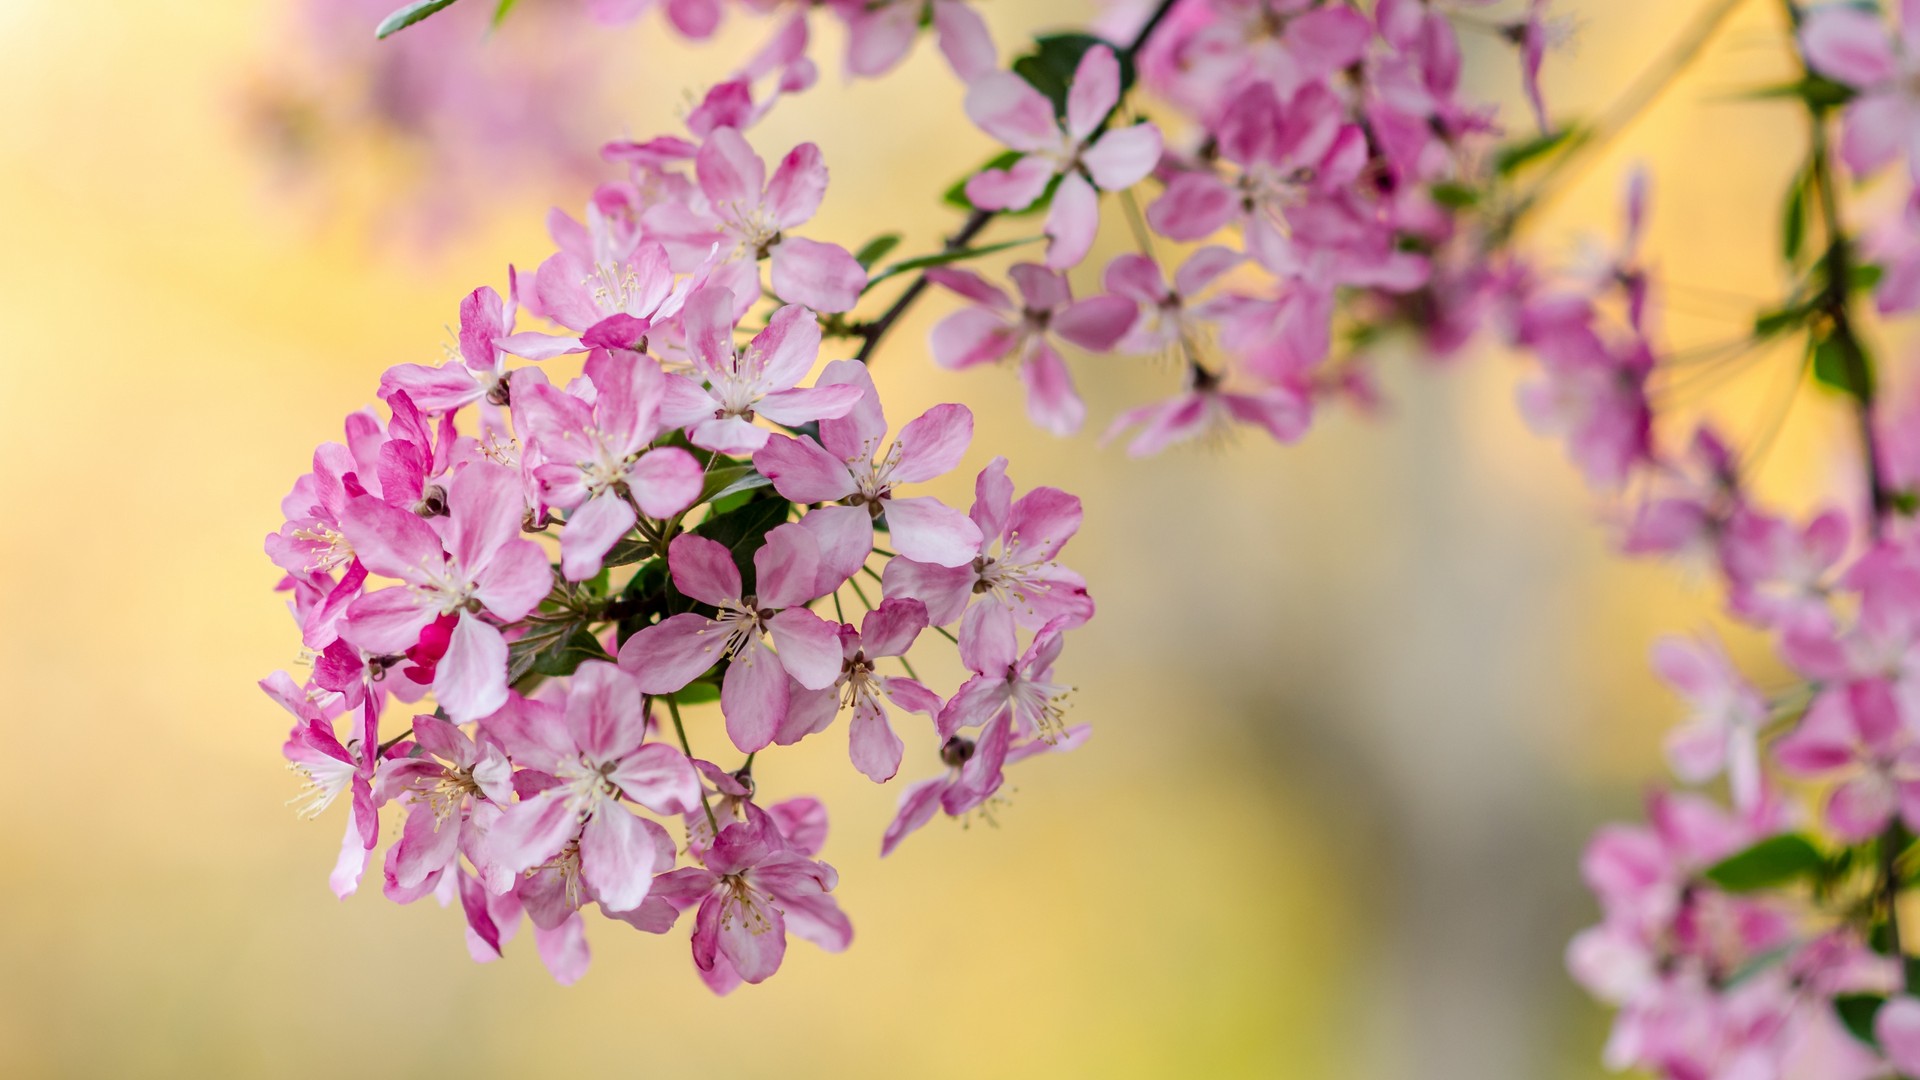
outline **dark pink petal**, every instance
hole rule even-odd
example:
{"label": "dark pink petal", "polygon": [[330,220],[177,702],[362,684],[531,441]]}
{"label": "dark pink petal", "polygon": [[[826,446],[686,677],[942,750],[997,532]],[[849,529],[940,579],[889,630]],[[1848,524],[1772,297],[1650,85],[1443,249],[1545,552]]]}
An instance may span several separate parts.
{"label": "dark pink petal", "polygon": [[942,738],[949,738],[966,728],[987,724],[998,716],[1009,713],[1007,685],[1004,675],[977,675],[961,686],[947,702],[936,719],[937,730]]}
{"label": "dark pink petal", "polygon": [[904,558],[896,558],[889,561],[883,572],[883,591],[887,597],[909,597],[920,601],[926,606],[930,625],[947,625],[960,618],[971,596],[976,575],[969,565],[950,567],[918,562]]}
{"label": "dark pink petal", "polygon": [[641,509],[651,518],[667,519],[690,508],[698,498],[704,482],[704,472],[698,461],[688,452],[677,447],[662,447],[645,452],[628,472],[628,485]]}
{"label": "dark pink petal", "polygon": [[862,650],[870,657],[903,655],[912,645],[918,634],[928,626],[927,608],[920,601],[901,597],[887,597],[863,619],[860,632]]}
{"label": "dark pink petal", "polygon": [[734,657],[723,680],[721,703],[728,733],[735,746],[744,753],[756,752],[771,743],[785,716],[788,702],[788,682],[786,670],[761,638],[756,634]]}
{"label": "dark pink petal", "polygon": [[850,922],[830,894],[814,891],[781,899],[787,930],[794,935],[832,953],[843,952],[851,943],[853,931]]}
{"label": "dark pink petal", "polygon": [[404,363],[390,368],[381,377],[379,395],[384,398],[403,391],[422,409],[432,412],[451,410],[478,400],[484,395],[484,389],[471,371],[462,365],[451,363],[438,367]]}
{"label": "dark pink petal", "polygon": [[455,723],[468,723],[497,711],[507,700],[506,666],[508,657],[507,645],[498,630],[470,613],[462,611],[455,626],[446,654],[438,663],[433,685],[436,699]]}
{"label": "dark pink petal", "polygon": [[640,689],[647,694],[675,693],[703,674],[721,659],[720,650],[726,640],[719,623],[694,613],[683,613],[637,631],[620,647],[619,665],[633,675]]}
{"label": "dark pink petal", "polygon": [[852,494],[858,488],[845,463],[808,437],[796,438],[775,434],[752,456],[755,469],[768,479],[780,495],[795,502],[805,503],[834,501]]}
{"label": "dark pink petal", "polygon": [[987,169],[971,177],[965,185],[965,194],[971,204],[981,209],[992,210],[1020,210],[1032,205],[1046,190],[1056,173],[1054,163],[1038,155],[1030,155],[1019,159],[1006,169]]}
{"label": "dark pink petal", "polygon": [[574,814],[568,806],[562,791],[550,790],[506,808],[489,833],[489,844],[494,860],[514,874],[519,874],[552,858],[575,833],[578,823]]}
{"label": "dark pink petal", "polygon": [[906,425],[895,440],[896,459],[891,474],[895,481],[905,483],[923,482],[941,476],[957,467],[970,444],[973,432],[973,415],[965,405],[948,403],[935,406]]}
{"label": "dark pink petal", "polygon": [[1024,564],[1047,561],[1054,558],[1064,544],[1076,534],[1083,520],[1082,504],[1078,497],[1051,487],[1040,487],[1032,490],[1014,503],[1008,521],[1006,559]]}
{"label": "dark pink petal", "polygon": [[1210,235],[1227,225],[1239,209],[1240,204],[1233,188],[1212,173],[1184,172],[1169,181],[1163,193],[1147,208],[1146,217],[1153,229],[1168,238],[1181,241],[1195,241]]}
{"label": "dark pink petal", "polygon": [[1153,123],[1141,123],[1132,126],[1110,130],[1080,157],[1095,186],[1108,191],[1120,191],[1131,187],[1150,175],[1160,159],[1162,148],[1162,136]]}
{"label": "dark pink petal", "polygon": [[1133,326],[1140,314],[1135,302],[1121,296],[1103,295],[1080,300],[1066,305],[1056,313],[1051,325],[1061,338],[1077,346],[1096,352],[1104,352],[1114,348]]}
{"label": "dark pink petal", "polygon": [[1099,225],[1098,193],[1090,182],[1077,173],[1066,175],[1056,190],[1049,211],[1044,230],[1050,239],[1045,258],[1046,265],[1057,270],[1064,270],[1078,265],[1086,256],[1093,244]]}
{"label": "dark pink petal", "polygon": [[1050,147],[1060,142],[1060,133],[1051,103],[1027,81],[1010,72],[997,71],[983,76],[969,86],[965,100],[965,112],[979,127],[1012,149],[1030,152]]}
{"label": "dark pink petal", "polygon": [[816,144],[808,142],[795,147],[782,161],[768,185],[766,193],[766,209],[772,216],[773,224],[781,230],[791,229],[811,219],[817,211],[828,185],[828,173]]}
{"label": "dark pink petal", "polygon": [[550,771],[562,760],[577,757],[577,749],[559,708],[552,703],[524,698],[516,694],[511,696],[507,705],[480,721],[479,730],[483,740],[497,744],[521,767]]}
{"label": "dark pink petal", "polygon": [[500,550],[475,585],[475,595],[492,614],[507,622],[517,621],[532,611],[550,593],[553,583],[552,570],[545,553],[536,542],[516,539]]}
{"label": "dark pink petal", "polygon": [[932,497],[895,498],[886,500],[886,517],[894,549],[901,555],[916,561],[956,567],[970,564],[979,550],[982,539],[978,528],[966,515]]}
{"label": "dark pink petal", "polygon": [[700,807],[700,787],[698,775],[689,761],[681,752],[662,743],[651,743],[623,756],[619,765],[609,776],[626,797],[657,813],[664,814],[690,813]]}
{"label": "dark pink petal", "polygon": [[851,253],[836,245],[789,235],[773,249],[770,280],[773,291],[783,300],[806,305],[821,312],[839,313],[851,310],[867,284],[867,273]]}
{"label": "dark pink petal", "polygon": [[415,741],[430,753],[459,767],[471,768],[477,759],[474,744],[457,726],[430,714],[415,716],[412,725]]}
{"label": "dark pink petal", "polygon": [[882,857],[888,855],[909,834],[925,825],[934,815],[939,808],[942,794],[949,780],[943,776],[916,783],[904,791],[897,814],[884,833],[881,848]]}
{"label": "dark pink petal", "polygon": [[488,947],[496,957],[501,954],[500,932],[489,911],[486,889],[477,878],[463,872],[458,875],[457,882],[463,911],[472,934]]}
{"label": "dark pink petal", "polygon": [[767,622],[782,666],[805,689],[818,690],[833,686],[840,672],[843,659],[838,628],[805,608],[794,607],[777,613]]}
{"label": "dark pink petal", "polygon": [[1231,248],[1217,245],[1212,245],[1200,249],[1187,258],[1176,273],[1173,287],[1182,297],[1191,298],[1209,285],[1219,277],[1245,261],[1245,255]]}
{"label": "dark pink petal", "polygon": [[898,772],[905,745],[889,726],[884,709],[870,699],[864,699],[856,705],[849,729],[849,749],[851,761],[859,771],[875,782],[884,784]]}
{"label": "dark pink petal", "polygon": [[877,677],[883,694],[888,701],[907,711],[916,712],[936,720],[945,704],[937,695],[914,679],[903,677]]}
{"label": "dark pink petal", "polygon": [[1006,472],[1007,462],[1005,456],[997,456],[976,476],[975,499],[968,513],[983,535],[982,552],[1003,533],[1010,509],[1014,487]]}
{"label": "dark pink petal", "polygon": [[1125,253],[1111,260],[1103,274],[1103,283],[1108,292],[1142,305],[1157,305],[1167,298],[1169,290],[1158,264],[1152,257],[1138,253]]}
{"label": "dark pink petal", "polygon": [[696,157],[696,173],[702,191],[713,204],[737,206],[736,213],[743,213],[760,206],[766,181],[764,164],[738,132],[731,128],[719,128],[710,132]]}
{"label": "dark pink petal", "polygon": [[672,541],[669,548],[669,564],[675,586],[683,594],[710,605],[718,606],[739,600],[742,594],[742,586],[739,570],[725,545],[692,533],[683,533]]}

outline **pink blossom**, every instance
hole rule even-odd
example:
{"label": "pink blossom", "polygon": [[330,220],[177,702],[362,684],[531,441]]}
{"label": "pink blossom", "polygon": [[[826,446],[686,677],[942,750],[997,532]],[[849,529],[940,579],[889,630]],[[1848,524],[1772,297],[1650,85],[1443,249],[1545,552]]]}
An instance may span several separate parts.
{"label": "pink blossom", "polygon": [[684,317],[686,339],[694,361],[695,379],[674,379],[664,416],[669,425],[688,428],[690,440],[697,446],[727,454],[750,454],[765,444],[769,432],[752,424],[757,415],[786,426],[845,416],[862,395],[860,386],[840,385],[798,389],[797,384],[810,371],[819,351],[821,333],[814,313],[798,305],[781,306],[742,352],[731,343],[737,301],[730,289],[708,285],[690,298]]}
{"label": "pink blossom", "polygon": [[[658,878],[655,891],[681,909],[698,904],[692,939],[693,961],[704,974],[724,963],[739,980],[756,985],[776,972],[784,958],[788,930],[831,952],[843,951],[851,941],[852,926],[829,894],[837,883],[837,873],[829,866],[793,851],[770,817],[752,807],[746,820],[726,826],[703,857],[704,866],[679,868]],[[716,989],[722,993],[731,988],[723,975]]]}
{"label": "pink blossom", "polygon": [[893,69],[907,56],[923,25],[930,21],[937,37],[939,49],[957,76],[968,83],[998,69],[997,51],[983,18],[964,0],[841,0],[836,10],[847,23],[848,40],[847,69],[852,76],[877,77]]}
{"label": "pink blossom", "polygon": [[513,334],[517,308],[515,298],[502,299],[494,289],[484,286],[470,293],[460,305],[459,360],[437,367],[405,363],[389,369],[381,378],[381,397],[390,399],[396,391],[403,391],[417,407],[431,413],[451,412],[467,405],[485,401],[496,406],[505,404],[506,352],[495,343]]}
{"label": "pink blossom", "polygon": [[1855,843],[1880,833],[1896,815],[1910,828],[1920,827],[1920,750],[1911,731],[1902,723],[1888,683],[1882,680],[1863,680],[1824,691],[1816,697],[1799,726],[1773,748],[1782,769],[1801,777],[1828,777],[1839,774],[1846,778],[1832,793],[1827,806],[1827,823],[1840,838]]}
{"label": "pink blossom", "polygon": [[717,609],[713,617],[688,611],[638,631],[621,646],[620,665],[635,675],[640,689],[652,695],[679,691],[724,659],[728,661],[720,698],[729,736],[742,752],[754,752],[770,744],[789,711],[788,676],[809,690],[830,687],[839,676],[843,655],[837,629],[804,606],[820,594],[815,585],[820,561],[819,547],[809,532],[794,522],[773,529],[753,558],[756,575],[756,594],[744,596],[741,575],[727,547],[691,532],[675,538],[668,549],[673,585],[686,596]]}
{"label": "pink blossom", "polygon": [[1673,731],[1666,741],[1667,758],[1676,775],[1690,783],[1703,783],[1725,770],[1728,774],[1735,805],[1743,810],[1757,806],[1762,794],[1757,734],[1770,714],[1765,698],[1747,682],[1714,639],[1687,640],[1669,637],[1657,643],[1653,652],[1653,666],[1662,679],[1688,700],[1694,711],[1687,722]]}
{"label": "pink blossom", "polygon": [[895,491],[899,485],[929,481],[956,467],[972,439],[972,413],[962,405],[940,404],[906,424],[882,451],[889,426],[865,365],[844,359],[828,365],[817,385],[859,387],[864,393],[846,416],[821,420],[818,438],[773,435],[753,456],[754,464],[780,495],[799,503],[830,503],[806,514],[809,530],[822,537],[821,565],[834,586],[858,569],[871,551],[874,522],[883,516],[894,546],[903,557],[945,566],[965,565],[975,556],[981,540],[978,527],[964,515],[929,496],[901,496]]}
{"label": "pink blossom", "polygon": [[530,738],[512,749],[516,763],[548,774],[553,784],[507,808],[491,832],[492,856],[511,874],[550,863],[571,841],[578,841],[578,872],[607,910],[618,912],[639,908],[651,889],[654,874],[673,865],[674,844],[660,826],[633,813],[622,800],[630,800],[661,814],[679,814],[698,804],[699,782],[690,762],[678,751],[661,743],[648,743],[640,690],[632,678],[612,664],[589,660],[575,673],[565,701],[564,724],[529,724],[523,729]]}
{"label": "pink blossom", "polygon": [[606,554],[636,523],[639,513],[663,520],[686,510],[700,497],[704,471],[690,453],[675,447],[648,448],[664,429],[658,412],[667,396],[668,380],[651,359],[623,350],[595,349],[584,370],[595,394],[590,404],[533,376],[515,379],[516,405],[524,436],[542,460],[532,471],[546,504],[569,512],[561,538],[562,574],[569,581],[584,581],[598,573]]}
{"label": "pink blossom", "polygon": [[784,724],[774,740],[784,746],[826,729],[844,707],[854,712],[849,729],[850,757],[856,767],[875,782],[887,782],[897,772],[905,745],[891,729],[885,703],[935,718],[943,707],[940,698],[913,677],[881,675],[876,669],[879,659],[903,656],[928,623],[925,606],[917,600],[888,597],[866,615],[858,632],[848,625],[839,628],[844,660],[839,677],[831,687],[796,693]]}
{"label": "pink blossom", "polygon": [[408,808],[400,840],[388,852],[389,894],[431,890],[436,880],[446,873],[459,871],[459,859],[463,854],[480,873],[476,882],[488,893],[504,892],[512,883],[511,872],[493,861],[487,835],[512,796],[511,765],[499,746],[488,740],[478,744],[456,725],[432,715],[415,715],[411,731],[420,752],[415,756],[383,760],[375,777],[375,791],[382,802],[400,799]]}
{"label": "pink blossom", "polygon": [[882,837],[881,856],[889,855],[905,837],[931,821],[936,811],[957,819],[984,808],[1004,784],[1003,767],[1040,753],[1069,751],[1086,742],[1091,729],[1082,724],[1066,730],[1053,740],[1035,739],[1013,742],[1011,716],[1004,714],[985,728],[978,741],[960,734],[948,737],[939,754],[948,772],[911,785],[902,793],[898,811]]}
{"label": "pink blossom", "polygon": [[1873,171],[1904,153],[1912,167],[1920,170],[1920,156],[1914,152],[1920,136],[1920,92],[1915,91],[1915,77],[1920,74],[1920,5],[1910,0],[1901,0],[1898,38],[1891,36],[1877,13],[1845,4],[1826,5],[1809,10],[1800,28],[1800,43],[1808,66],[1814,71],[1859,92],[1845,108],[1841,152],[1849,167],[1861,175]]}
{"label": "pink blossom", "polygon": [[816,145],[807,142],[791,151],[768,181],[764,164],[736,129],[721,126],[708,133],[694,160],[699,187],[682,201],[666,201],[648,208],[642,219],[650,233],[667,244],[677,265],[687,269],[707,257],[714,244],[732,245],[732,257],[752,261],[772,256],[771,285],[779,298],[827,313],[851,310],[867,281],[865,269],[842,247],[791,235],[790,231],[814,217],[827,187],[827,171]]}
{"label": "pink blossom", "polygon": [[1095,138],[1120,99],[1120,67],[1111,49],[1098,45],[1083,54],[1070,85],[1064,121],[1056,119],[1051,102],[1028,82],[1011,72],[995,71],[973,81],[968,90],[965,110],[978,126],[1023,156],[1006,169],[988,169],[968,180],[965,193],[974,206],[990,210],[1020,210],[1034,203],[1057,175],[1062,178],[1052,197],[1044,232],[1052,239],[1045,259],[1049,268],[1062,269],[1079,264],[1090,250],[1098,227],[1098,191],[1123,191],[1146,177],[1159,159],[1162,143],[1159,130],[1150,122],[1109,130]]}
{"label": "pink blossom", "polygon": [[960,641],[963,662],[976,674],[959,688],[937,717],[938,732],[946,739],[965,728],[985,725],[1010,716],[1020,737],[1055,740],[1061,737],[1065,700],[1072,687],[1052,682],[1052,668],[1064,644],[1062,632],[1069,620],[1059,619],[1041,628],[1023,653],[1019,651],[1014,618],[1005,607],[977,604],[963,623]]}
{"label": "pink blossom", "polygon": [[1153,456],[1171,445],[1226,436],[1238,423],[1261,427],[1279,443],[1293,443],[1305,434],[1312,416],[1312,398],[1306,394],[1286,384],[1242,392],[1225,390],[1219,377],[1194,364],[1187,369],[1188,388],[1172,398],[1125,411],[1116,417],[1105,438],[1109,440],[1128,428],[1141,424],[1142,430],[1127,444],[1130,457]]}
{"label": "pink blossom", "polygon": [[445,657],[439,662],[433,684],[437,701],[457,723],[470,721],[493,711],[506,701],[506,643],[497,627],[481,618],[482,612],[509,624],[525,616],[547,595],[553,580],[546,557],[536,543],[518,537],[525,506],[517,476],[500,466],[480,461],[461,470],[449,490],[445,546],[425,520],[364,495],[349,503],[342,528],[358,557],[370,572],[405,582],[404,586],[377,590],[352,601],[341,634],[358,647],[381,653],[396,653],[411,647],[434,619],[451,614],[457,618]]}
{"label": "pink blossom", "polygon": [[972,561],[951,567],[899,557],[889,561],[883,573],[883,588],[889,597],[911,598],[924,604],[930,625],[945,626],[962,619],[970,606],[998,606],[1011,614],[1017,623],[1033,630],[1059,619],[1066,628],[1085,624],[1095,610],[1082,576],[1055,561],[1059,552],[1079,529],[1083,519],[1080,499],[1054,487],[1035,488],[1015,501],[1005,457],[997,457],[976,477],[976,496],[969,515],[982,537]]}
{"label": "pink blossom", "polygon": [[1230,307],[1226,298],[1197,299],[1201,292],[1244,260],[1243,254],[1226,247],[1210,246],[1194,251],[1178,269],[1170,285],[1157,262],[1149,256],[1130,252],[1116,257],[1106,268],[1103,281],[1108,292],[1138,304],[1139,314],[1121,343],[1122,350],[1137,353],[1163,353],[1194,358],[1211,332],[1210,327]]}
{"label": "pink blossom", "polygon": [[[294,726],[281,750],[291,767],[305,779],[305,787],[295,800],[301,818],[316,818],[343,794],[348,794],[351,809],[329,886],[340,899],[356,891],[370,852],[378,840],[378,814],[371,787],[377,747],[370,742],[378,728],[378,702],[370,698],[357,707],[348,707],[340,697],[297,685],[283,673],[278,673],[258,685],[294,716]],[[343,711],[359,727],[346,745],[341,744],[333,726]]]}
{"label": "pink blossom", "polygon": [[1028,413],[1033,422],[1060,436],[1075,434],[1084,422],[1085,409],[1053,340],[1054,336],[1087,350],[1101,353],[1116,347],[1138,318],[1135,302],[1123,296],[1100,296],[1074,301],[1066,276],[1032,264],[1017,264],[1008,271],[1021,296],[1019,308],[1004,292],[973,271],[948,267],[930,269],[926,278],[971,300],[974,305],[949,315],[933,328],[930,342],[935,360],[945,367],[958,370],[1015,356],[1027,393]]}

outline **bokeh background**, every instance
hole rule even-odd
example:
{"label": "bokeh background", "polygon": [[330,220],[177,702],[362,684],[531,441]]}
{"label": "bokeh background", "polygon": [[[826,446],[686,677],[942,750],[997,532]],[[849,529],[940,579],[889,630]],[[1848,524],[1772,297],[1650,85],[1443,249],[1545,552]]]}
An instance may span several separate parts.
{"label": "bokeh background", "polygon": [[[1083,751],[1022,766],[997,829],[937,822],[883,864],[875,851],[897,793],[856,776],[833,736],[782,758],[763,786],[826,796],[856,946],[839,958],[799,945],[772,983],[715,1000],[694,979],[680,934],[663,940],[595,924],[593,969],[576,987],[554,986],[524,938],[490,967],[467,959],[456,912],[327,892],[340,821],[300,822],[282,804],[299,786],[277,755],[286,720],[253,681],[300,658],[260,545],[288,485],[390,363],[438,359],[461,294],[545,255],[544,207],[581,204],[595,166],[555,148],[551,165],[497,149],[450,159],[422,154],[367,86],[370,38],[329,43],[281,0],[0,0],[0,688],[0,1076],[636,1075],[1031,1077],[1573,1078],[1594,1076],[1607,1018],[1563,976],[1562,944],[1595,914],[1576,876],[1579,847],[1600,821],[1635,814],[1677,709],[1644,668],[1653,636],[1712,624],[1712,589],[1673,569],[1610,558],[1596,505],[1552,446],[1527,434],[1512,406],[1519,364],[1485,351],[1440,368],[1408,355],[1385,365],[1391,405],[1379,419],[1331,414],[1300,447],[1258,440],[1135,463],[1091,436],[1057,442],[1025,425],[1012,373],[938,371],[922,345],[945,300],[924,304],[875,364],[894,415],[957,399],[980,418],[966,475],[1004,451],[1019,485],[1059,484],[1086,497],[1088,523],[1067,559],[1091,581],[1102,615],[1068,647],[1074,718],[1097,728]],[[1804,134],[1792,105],[1736,99],[1788,70],[1773,8],[1752,4],[1654,114],[1581,175],[1531,237],[1560,266],[1612,235],[1620,176],[1636,158],[1657,162],[1653,257],[1675,284],[1661,317],[1676,345],[1732,338],[1780,283],[1771,269],[1778,199]],[[925,43],[908,71],[849,87],[834,74],[753,132],[769,158],[807,138],[820,142],[835,179],[814,234],[852,244],[900,223],[917,251],[954,223],[931,197],[991,150],[959,113],[961,90]],[[669,41],[656,23],[587,39],[530,1],[494,42],[501,78],[526,76],[512,49],[578,55],[581,139],[672,130],[690,92],[756,43],[761,29],[741,24],[707,47]],[[1792,500],[1839,475],[1844,434],[1829,403],[1803,398],[1781,417],[1799,357],[1788,349],[1671,397],[1675,409],[1712,408],[1741,440],[1772,436],[1762,485]],[[1670,0],[1567,0],[1575,31],[1549,59],[1549,98],[1572,115],[1606,102],[1693,10]],[[1144,362],[1079,358],[1096,430],[1120,408],[1170,391],[1174,375]],[[1004,0],[983,5],[1001,43],[1090,15],[1085,1]],[[1471,80],[1509,101],[1513,59],[1489,36],[1468,34]],[[1766,675],[1759,643],[1728,630],[1735,654]],[[934,769],[932,741],[911,744],[907,775]],[[970,480],[953,477],[941,492],[964,504]],[[1127,242],[1116,229],[1090,269]]]}

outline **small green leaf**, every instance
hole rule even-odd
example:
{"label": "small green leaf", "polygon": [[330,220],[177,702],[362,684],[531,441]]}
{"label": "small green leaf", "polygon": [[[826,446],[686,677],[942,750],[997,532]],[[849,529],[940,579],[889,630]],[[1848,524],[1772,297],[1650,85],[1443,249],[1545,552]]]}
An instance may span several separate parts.
{"label": "small green leaf", "polygon": [[1472,187],[1452,181],[1443,181],[1430,186],[1429,193],[1434,201],[1442,206],[1457,209],[1467,208],[1475,205],[1479,200],[1479,193]]}
{"label": "small green leaf", "polygon": [[902,240],[901,234],[889,233],[875,237],[860,248],[855,257],[862,267],[869,269],[894,249]]}
{"label": "small green leaf", "polygon": [[492,27],[496,29],[502,24],[507,16],[516,6],[517,0],[499,0],[492,17]]}
{"label": "small green leaf", "polygon": [[1884,269],[1877,264],[1867,263],[1853,266],[1850,272],[1850,287],[1856,291],[1870,291],[1876,288],[1884,275]]}
{"label": "small green leaf", "polygon": [[1792,82],[1762,87],[1732,96],[1737,100],[1796,99],[1815,109],[1827,109],[1847,104],[1855,95],[1855,91],[1844,85],[1814,74],[1810,74],[1803,78]]}
{"label": "small green leaf", "polygon": [[769,486],[771,481],[756,471],[751,464],[714,468],[707,473],[702,492],[696,503],[714,502],[739,493]]}
{"label": "small green leaf", "polygon": [[1823,857],[1805,837],[1797,834],[1786,834],[1768,838],[1708,868],[1703,875],[1722,889],[1731,892],[1748,892],[1779,886],[1800,877],[1817,875],[1826,866]]}
{"label": "small green leaf", "polygon": [[1792,329],[1802,324],[1812,312],[1812,305],[1798,304],[1761,313],[1754,319],[1754,332],[1756,336],[1767,337]]}
{"label": "small green leaf", "polygon": [[1836,1014],[1849,1032],[1856,1038],[1869,1046],[1877,1047],[1874,1031],[1875,1018],[1886,1000],[1884,996],[1869,994],[1847,994],[1834,997],[1833,1004]]}
{"label": "small green leaf", "polygon": [[393,12],[382,21],[376,29],[376,37],[383,39],[432,15],[452,5],[457,0],[417,0]]}
{"label": "small green leaf", "polygon": [[1550,153],[1568,142],[1576,129],[1569,127],[1501,147],[1495,153],[1495,166],[1498,173],[1503,176],[1510,175],[1526,165]]}
{"label": "small green leaf", "polygon": [[1873,400],[1874,382],[1871,364],[1863,351],[1859,356],[1860,369],[1857,373],[1848,351],[1848,345],[1837,337],[1828,336],[1813,343],[1813,372],[1816,383],[1830,387],[1863,402]]}
{"label": "small green leaf", "polygon": [[612,659],[588,630],[586,623],[579,621],[535,622],[524,635],[509,645],[508,680],[511,685],[529,675],[562,676],[571,674],[587,659]]}
{"label": "small green leaf", "polygon": [[923,256],[893,264],[869,278],[868,288],[891,277],[916,270],[959,262],[1038,242],[1044,237],[1029,237]]}

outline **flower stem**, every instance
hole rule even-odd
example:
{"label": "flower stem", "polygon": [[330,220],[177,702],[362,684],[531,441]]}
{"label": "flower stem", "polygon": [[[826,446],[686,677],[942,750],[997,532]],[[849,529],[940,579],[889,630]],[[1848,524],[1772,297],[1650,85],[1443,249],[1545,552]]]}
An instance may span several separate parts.
{"label": "flower stem", "polygon": [[[690,761],[693,756],[675,700],[669,695],[662,698],[665,702],[681,746]],[[717,840],[719,833],[716,819],[707,796],[703,780],[701,788],[701,802],[709,826]]]}

